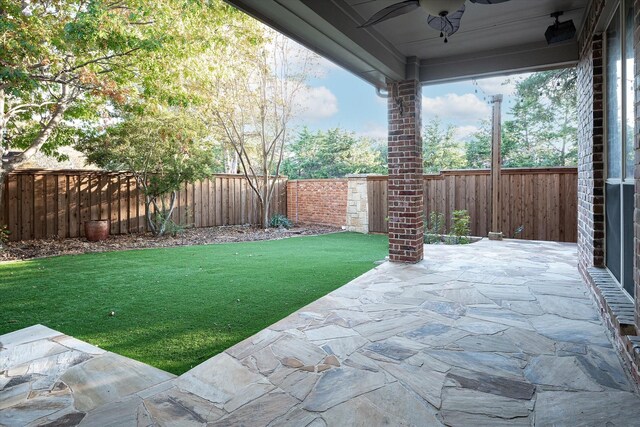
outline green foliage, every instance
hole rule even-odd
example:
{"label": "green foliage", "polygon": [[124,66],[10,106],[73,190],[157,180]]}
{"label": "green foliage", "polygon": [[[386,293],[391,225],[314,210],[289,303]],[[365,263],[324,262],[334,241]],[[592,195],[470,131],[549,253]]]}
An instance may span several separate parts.
{"label": "green foliage", "polygon": [[577,164],[577,114],[576,69],[571,69],[548,71],[533,74],[516,84],[516,102],[511,111],[513,118],[504,122],[502,151],[503,165],[507,167],[573,166]]}
{"label": "green foliage", "polygon": [[470,243],[470,217],[467,210],[457,210],[452,212],[451,223],[451,228],[448,234],[445,234],[446,226],[445,215],[436,211],[429,212],[428,220],[425,218],[425,243],[432,244],[443,242],[445,244],[466,244]]}
{"label": "green foliage", "polygon": [[[502,161],[504,167],[530,167],[573,166],[577,165],[577,127],[576,70],[573,68],[536,73],[516,82],[516,101],[503,122],[502,137]],[[440,127],[432,123],[424,130],[425,170],[436,172],[441,169],[460,168],[476,169],[481,168],[489,168],[491,164],[491,124],[489,120],[482,120],[478,131],[464,142],[464,162],[460,158],[460,146]],[[430,132],[437,137],[430,136]]]}
{"label": "green foliage", "polygon": [[[386,236],[339,233],[329,235],[265,241],[75,255],[0,264],[0,335],[39,323],[103,348],[179,375],[334,290],[374,267],[374,262],[385,257],[388,245]],[[91,286],[87,286],[87,277],[91,277]],[[107,315],[113,310],[116,316]]]}
{"label": "green foliage", "polygon": [[0,118],[0,149],[24,150],[34,146],[46,154],[58,157],[57,147],[70,144],[104,124],[103,119],[110,116],[113,108],[137,103],[140,97],[164,104],[185,106],[195,101],[194,93],[184,80],[187,75],[207,72],[190,66],[189,59],[208,49],[222,46],[229,42],[230,34],[246,34],[243,23],[251,18],[218,0],[200,2],[188,0],[169,0],[158,2],[139,0],[105,1],[101,0],[27,1],[0,0],[0,53],[0,97],[4,97],[6,118]]}
{"label": "green foliage", "polygon": [[452,125],[448,125],[445,129],[440,119],[436,117],[425,125],[423,132],[423,154],[424,172],[436,173],[446,169],[458,169],[465,168],[467,164],[465,157],[465,147],[460,141],[456,140],[454,133],[456,128]]}
{"label": "green foliage", "polygon": [[468,169],[483,169],[491,167],[491,124],[489,120],[483,120],[480,125],[480,129],[471,136],[465,143],[465,155]]}
{"label": "green foliage", "polygon": [[107,128],[105,132],[96,133],[78,143],[77,148],[86,154],[88,161],[109,170],[126,170],[131,171],[144,180],[146,195],[158,197],[179,189],[182,183],[197,180],[210,174],[210,168],[213,162],[211,143],[206,140],[207,132],[198,120],[193,120],[187,111],[168,110],[160,111],[144,110],[141,114],[131,113],[124,114],[120,122]]}
{"label": "green foliage", "polygon": [[281,228],[290,229],[293,225],[292,221],[288,219],[285,215],[281,214],[275,214],[270,218],[269,225],[272,228]]}
{"label": "green foliage", "polygon": [[146,199],[146,213],[148,224],[155,235],[162,235],[170,225],[177,190],[186,182],[192,182],[211,174],[211,167],[214,162],[211,141],[207,140],[207,132],[201,122],[192,118],[187,112],[174,109],[157,111],[144,109],[138,112],[125,113],[119,122],[109,127],[103,132],[97,132],[84,139],[77,145],[78,149],[86,154],[88,161],[109,170],[126,170],[134,173],[138,184],[144,192]]}
{"label": "green foliage", "polygon": [[155,212],[152,218],[154,224],[154,228],[157,229],[164,226],[164,230],[163,234],[166,234],[175,237],[180,234],[184,232],[186,226],[177,223],[173,220],[171,216],[171,212],[166,208],[163,212]]}
{"label": "green foliage", "polygon": [[298,135],[297,139],[291,144],[286,147],[288,156],[283,162],[282,173],[292,179],[331,178],[340,177],[354,173],[377,173],[382,174],[386,173],[386,167],[381,152],[373,146],[371,140],[356,137],[353,133],[337,128],[326,131],[318,131],[314,133],[305,127]]}
{"label": "green foliage", "polygon": [[[16,111],[4,125],[5,135],[4,147],[24,149],[30,146],[56,112],[54,106],[61,105],[65,119],[96,118],[94,100],[101,96],[117,102],[123,101],[126,94],[124,87],[135,72],[131,58],[158,48],[160,39],[166,29],[155,25],[133,25],[142,15],[151,20],[151,11],[142,0],[112,3],[97,1],[16,2],[1,0],[0,5],[0,30],[3,35],[0,49],[3,53],[3,59],[0,63],[0,89],[6,98],[7,111]],[[82,126],[68,126],[64,129],[56,127],[47,147],[51,152],[58,146],[73,141],[68,137],[82,130]]]}
{"label": "green foliage", "polygon": [[469,238],[470,232],[470,218],[469,214],[467,210],[456,210],[452,212],[452,219],[451,217],[452,225],[450,234],[457,237],[458,243],[463,244],[470,242]]}
{"label": "green foliage", "polygon": [[9,237],[11,233],[7,225],[3,225],[1,226],[0,227],[0,246],[1,248],[3,244],[5,244],[9,241]]}

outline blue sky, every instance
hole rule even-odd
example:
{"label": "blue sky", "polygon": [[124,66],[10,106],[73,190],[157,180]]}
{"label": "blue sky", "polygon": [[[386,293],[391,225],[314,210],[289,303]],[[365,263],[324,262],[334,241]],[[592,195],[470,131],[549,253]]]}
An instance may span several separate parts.
{"label": "blue sky", "polygon": [[[374,87],[340,67],[322,58],[319,75],[311,79],[306,94],[306,106],[298,121],[313,130],[324,130],[337,127],[354,132],[359,135],[375,138],[386,138],[386,100],[377,96]],[[423,87],[423,123],[437,116],[445,123],[452,123],[457,129],[456,134],[461,138],[466,138],[478,128],[480,120],[490,118],[491,108],[488,102],[490,95],[501,93],[505,96],[504,112],[513,104],[513,81],[515,76],[477,80],[476,84],[471,81],[447,84],[433,85]]]}

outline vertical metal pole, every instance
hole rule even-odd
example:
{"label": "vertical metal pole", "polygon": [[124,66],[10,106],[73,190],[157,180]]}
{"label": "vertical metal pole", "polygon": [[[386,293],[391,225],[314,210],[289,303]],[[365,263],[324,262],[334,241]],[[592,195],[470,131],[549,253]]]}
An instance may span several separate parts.
{"label": "vertical metal pole", "polygon": [[500,188],[501,168],[501,106],[503,99],[503,95],[496,95],[492,97],[493,110],[492,119],[492,141],[491,164],[491,228],[489,234],[489,239],[494,240],[500,240],[504,237],[500,230],[501,210]]}

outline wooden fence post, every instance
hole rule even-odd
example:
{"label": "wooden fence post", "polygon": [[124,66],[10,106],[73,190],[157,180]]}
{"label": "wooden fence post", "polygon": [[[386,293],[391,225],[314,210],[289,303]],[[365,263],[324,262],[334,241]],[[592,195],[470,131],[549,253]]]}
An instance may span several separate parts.
{"label": "wooden fence post", "polygon": [[500,193],[501,187],[500,183],[501,175],[501,104],[503,99],[503,95],[496,95],[492,97],[493,110],[492,119],[492,144],[491,167],[491,228],[488,236],[490,240],[502,240],[504,234],[500,231],[501,215],[501,206]]}

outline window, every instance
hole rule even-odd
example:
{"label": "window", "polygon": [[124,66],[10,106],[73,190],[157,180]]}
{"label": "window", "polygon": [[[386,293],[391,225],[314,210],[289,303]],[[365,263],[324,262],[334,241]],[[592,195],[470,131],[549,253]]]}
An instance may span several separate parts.
{"label": "window", "polygon": [[634,105],[635,97],[634,93],[635,63],[633,43],[633,23],[634,13],[632,0],[623,0],[615,12],[605,33],[606,65],[605,83],[606,87],[606,162],[607,169],[605,194],[606,204],[605,210],[606,230],[605,260],[607,267],[625,290],[633,297],[634,292],[633,277],[633,240],[634,150],[635,122]]}

